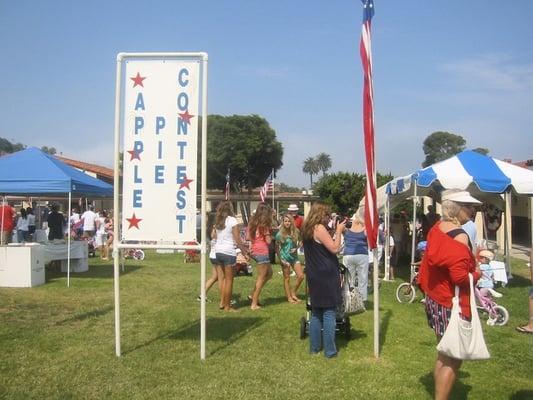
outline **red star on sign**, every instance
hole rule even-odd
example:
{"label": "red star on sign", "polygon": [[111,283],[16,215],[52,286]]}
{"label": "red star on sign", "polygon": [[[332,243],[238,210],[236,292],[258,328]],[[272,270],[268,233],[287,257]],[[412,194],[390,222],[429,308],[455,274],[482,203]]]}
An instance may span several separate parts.
{"label": "red star on sign", "polygon": [[138,74],[134,77],[130,78],[134,83],[134,86],[132,87],[136,87],[138,85],[142,87],[144,87],[143,84],[143,80],[147,78],[145,77],[141,77],[139,72],[136,73]]}
{"label": "red star on sign", "polygon": [[130,161],[136,159],[140,161],[140,153],[143,151],[138,151],[134,149],[134,150],[127,151],[130,155]]}
{"label": "red star on sign", "polygon": [[138,225],[141,220],[142,222],[142,219],[136,217],[134,212],[133,215],[131,218],[127,218],[125,219],[129,222],[129,226],[128,229],[132,228],[133,227],[137,227],[135,228],[140,229]]}
{"label": "red star on sign", "polygon": [[189,125],[190,125],[190,119],[194,117],[194,115],[190,115],[187,109],[185,112],[186,113],[179,113],[180,118],[184,121]]}
{"label": "red star on sign", "polygon": [[183,189],[181,188],[185,187],[190,190],[189,184],[194,181],[191,179],[189,179],[185,176],[181,182],[180,185],[179,189]]}

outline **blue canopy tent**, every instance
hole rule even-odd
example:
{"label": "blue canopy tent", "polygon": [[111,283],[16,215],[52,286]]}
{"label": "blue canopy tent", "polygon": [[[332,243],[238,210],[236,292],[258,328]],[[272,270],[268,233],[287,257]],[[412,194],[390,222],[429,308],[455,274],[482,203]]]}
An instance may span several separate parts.
{"label": "blue canopy tent", "polygon": [[[443,189],[457,189],[466,190],[481,200],[489,200],[503,203],[502,195],[505,195],[505,205],[506,245],[507,266],[509,265],[511,236],[510,231],[510,197],[513,191],[516,195],[533,196],[533,171],[469,150],[460,153],[450,158],[419,170],[406,176],[396,178],[384,185],[378,189],[378,208],[385,211],[387,217],[390,206],[412,196],[415,210],[417,196],[426,195],[438,198]],[[413,215],[413,226],[416,220]]]}
{"label": "blue canopy tent", "polygon": [[[62,162],[51,155],[47,154],[36,148],[31,147],[21,151],[0,157],[0,194],[5,197],[7,195],[46,196],[68,195],[69,205],[68,215],[70,215],[72,195],[98,197],[111,197],[113,193],[113,187],[107,183],[86,174]],[[68,240],[68,259],[67,286],[70,281],[70,234]]]}
{"label": "blue canopy tent", "polygon": [[60,161],[51,155],[47,154],[36,148],[32,147],[21,151],[0,157],[0,194],[23,195],[33,196],[38,195],[53,195],[70,193],[74,195],[100,197],[111,197],[113,193],[113,187],[105,182],[90,176]]}

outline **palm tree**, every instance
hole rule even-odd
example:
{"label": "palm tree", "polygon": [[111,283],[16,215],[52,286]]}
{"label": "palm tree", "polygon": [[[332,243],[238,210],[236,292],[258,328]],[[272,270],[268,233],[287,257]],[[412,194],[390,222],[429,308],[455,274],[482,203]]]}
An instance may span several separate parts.
{"label": "palm tree", "polygon": [[312,189],[313,183],[313,175],[317,174],[320,170],[317,162],[313,157],[309,157],[304,161],[302,171],[305,173],[310,175],[310,186]]}
{"label": "palm tree", "polygon": [[316,161],[318,165],[319,170],[322,171],[324,177],[326,171],[330,169],[332,165],[331,157],[327,154],[322,152],[316,156]]}

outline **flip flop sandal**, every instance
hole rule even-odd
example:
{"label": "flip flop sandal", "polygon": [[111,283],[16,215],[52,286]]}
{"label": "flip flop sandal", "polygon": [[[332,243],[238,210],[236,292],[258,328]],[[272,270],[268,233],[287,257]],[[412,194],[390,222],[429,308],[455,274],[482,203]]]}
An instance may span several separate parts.
{"label": "flip flop sandal", "polygon": [[530,330],[520,326],[515,328],[517,329],[516,330],[521,333],[529,334],[533,334],[533,330]]}

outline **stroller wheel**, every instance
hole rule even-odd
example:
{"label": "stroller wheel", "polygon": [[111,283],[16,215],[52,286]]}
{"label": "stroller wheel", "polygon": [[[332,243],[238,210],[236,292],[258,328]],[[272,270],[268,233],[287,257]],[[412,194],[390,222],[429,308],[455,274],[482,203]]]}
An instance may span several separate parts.
{"label": "stroller wheel", "polygon": [[494,308],[495,315],[491,317],[490,315],[488,321],[487,319],[487,324],[490,325],[502,326],[506,324],[507,324],[509,318],[509,314],[507,310],[502,306],[497,305]]}
{"label": "stroller wheel", "polygon": [[140,249],[136,249],[133,253],[133,258],[140,261],[144,260],[145,256],[145,255],[144,251]]}
{"label": "stroller wheel", "polygon": [[344,327],[344,332],[345,338],[348,342],[351,338],[351,327],[350,318],[348,317],[346,317]]}
{"label": "stroller wheel", "polygon": [[396,298],[398,302],[403,303],[411,303],[414,301],[416,294],[414,287],[409,283],[406,282],[399,285],[396,290]]}
{"label": "stroller wheel", "polygon": [[305,339],[305,338],[307,335],[307,321],[305,317],[301,317],[300,322],[300,339]]}

